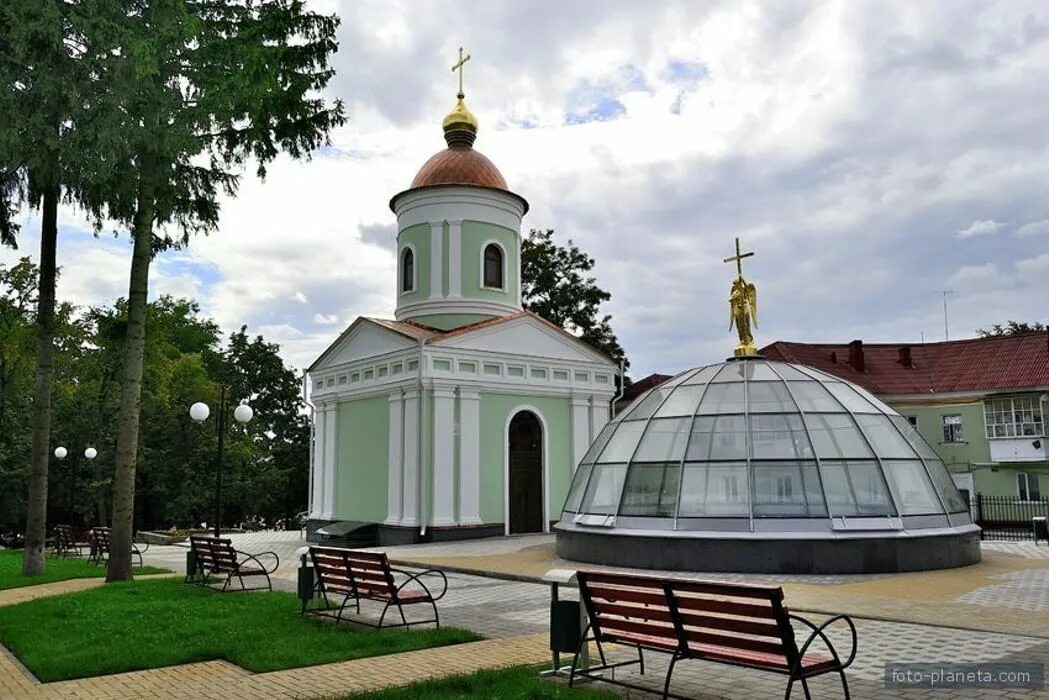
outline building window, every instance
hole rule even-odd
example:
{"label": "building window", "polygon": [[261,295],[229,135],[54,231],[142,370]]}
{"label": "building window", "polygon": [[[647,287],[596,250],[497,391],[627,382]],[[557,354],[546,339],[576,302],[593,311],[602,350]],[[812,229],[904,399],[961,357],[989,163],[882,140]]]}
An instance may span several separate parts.
{"label": "building window", "polygon": [[964,435],[961,414],[942,415],[943,438],[943,442],[948,443],[964,442]]}
{"label": "building window", "polygon": [[1035,396],[1013,398],[993,399],[984,402],[986,433],[988,438],[1036,437],[1044,435],[1044,426],[1042,408],[1039,398]]}
{"label": "building window", "polygon": [[1040,490],[1037,475],[1031,475],[1025,472],[1021,472],[1017,474],[1017,483],[1019,499],[1023,501],[1033,500],[1034,501],[1040,500]]}
{"label": "building window", "polygon": [[487,288],[504,289],[504,258],[502,249],[496,244],[492,243],[485,246],[483,261],[483,286]]}
{"label": "building window", "polygon": [[407,293],[415,291],[415,279],[414,254],[412,248],[405,248],[402,253],[401,264],[401,293]]}

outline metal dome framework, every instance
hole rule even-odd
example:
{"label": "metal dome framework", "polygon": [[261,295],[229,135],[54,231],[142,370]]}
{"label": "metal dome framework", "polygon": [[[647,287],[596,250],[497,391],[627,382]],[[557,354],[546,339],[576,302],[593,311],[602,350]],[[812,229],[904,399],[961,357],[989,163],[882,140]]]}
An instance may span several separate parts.
{"label": "metal dome framework", "polygon": [[[578,466],[557,529],[559,550],[565,556],[604,563],[704,570],[830,571],[834,563],[812,561],[831,554],[828,548],[812,545],[799,561],[783,550],[783,540],[835,541],[862,540],[881,548],[876,562],[841,564],[846,570],[897,570],[926,567],[885,549],[885,541],[957,535],[966,541],[948,566],[979,559],[978,540],[968,509],[942,461],[908,421],[864,389],[809,367],[748,357],[689,370],[645,393],[621,416],[606,425]],[[700,546],[694,556],[678,553],[663,560],[654,552],[641,552],[631,561],[611,561],[620,555],[601,555],[601,543],[588,535],[631,535],[661,538],[645,546],[682,538],[762,541],[781,550],[759,551],[760,560],[725,569],[731,550],[722,555]]]}

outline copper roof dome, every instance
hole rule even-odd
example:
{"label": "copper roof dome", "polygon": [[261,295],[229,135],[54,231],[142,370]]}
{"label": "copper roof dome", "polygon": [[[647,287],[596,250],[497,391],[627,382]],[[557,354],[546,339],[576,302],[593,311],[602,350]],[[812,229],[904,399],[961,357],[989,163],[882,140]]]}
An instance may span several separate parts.
{"label": "copper roof dome", "polygon": [[414,188],[438,185],[473,185],[504,190],[508,189],[506,181],[494,164],[485,156],[469,146],[451,146],[447,149],[436,153],[422,166],[409,187]]}

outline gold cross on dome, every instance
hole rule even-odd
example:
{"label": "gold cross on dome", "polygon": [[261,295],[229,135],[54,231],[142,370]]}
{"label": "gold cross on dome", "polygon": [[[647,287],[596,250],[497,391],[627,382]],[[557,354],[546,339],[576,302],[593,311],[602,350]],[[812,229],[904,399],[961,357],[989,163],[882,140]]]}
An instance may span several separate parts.
{"label": "gold cross on dome", "polygon": [[735,243],[736,255],[723,260],[723,262],[727,263],[735,261],[737,265],[737,275],[742,277],[742,271],[741,262],[743,258],[754,256],[754,252],[741,253],[740,248],[740,241],[739,237],[735,237]]}
{"label": "gold cross on dome", "polygon": [[471,56],[468,54],[464,56],[463,48],[459,47],[459,61],[451,67],[452,72],[459,71],[459,83],[458,98],[461,99],[464,97],[463,82],[463,68],[465,63],[471,59]]}

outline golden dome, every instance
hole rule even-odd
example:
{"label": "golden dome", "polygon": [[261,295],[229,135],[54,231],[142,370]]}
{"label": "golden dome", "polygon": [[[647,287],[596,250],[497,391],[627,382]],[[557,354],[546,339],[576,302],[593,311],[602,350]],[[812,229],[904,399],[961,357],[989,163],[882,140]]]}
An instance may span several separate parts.
{"label": "golden dome", "polygon": [[471,129],[476,133],[478,126],[478,122],[476,118],[466,106],[462,95],[460,94],[455,106],[445,117],[442,123],[442,128],[446,131],[455,126],[464,127]]}

